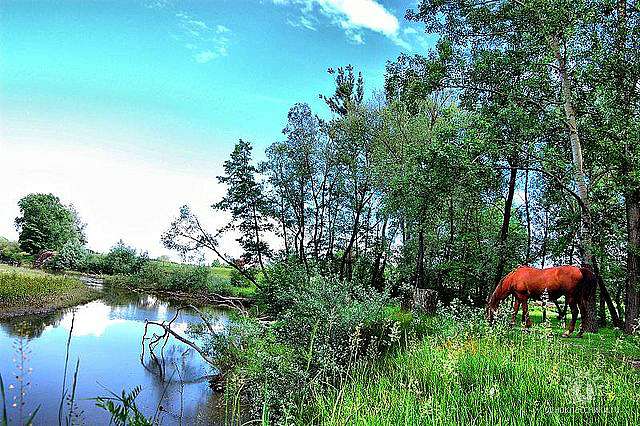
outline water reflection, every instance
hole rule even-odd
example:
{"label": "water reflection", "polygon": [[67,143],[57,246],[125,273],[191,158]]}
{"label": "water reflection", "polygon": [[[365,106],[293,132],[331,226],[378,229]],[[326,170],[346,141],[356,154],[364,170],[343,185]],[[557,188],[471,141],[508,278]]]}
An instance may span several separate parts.
{"label": "water reflection", "polygon": [[[20,338],[29,339],[30,354],[27,360],[28,366],[33,369],[31,376],[31,386],[26,395],[27,409],[41,405],[36,424],[57,424],[58,408],[63,377],[67,340],[72,329],[69,359],[73,366],[78,358],[80,363],[76,393],[81,396],[78,402],[86,424],[108,424],[108,415],[95,407],[94,401],[86,399],[107,394],[106,389],[117,392],[140,385],[144,389],[137,400],[139,407],[152,416],[161,404],[164,424],[175,424],[182,413],[183,424],[208,423],[214,421],[205,414],[212,411],[208,405],[213,395],[205,379],[211,372],[194,350],[172,338],[163,351],[165,378],[172,379],[163,381],[147,357],[140,363],[141,341],[145,320],[156,321],[169,320],[175,316],[178,305],[149,295],[119,292],[106,292],[103,298],[87,304],[46,315],[27,316],[0,322],[0,372],[4,378],[15,377],[16,365],[11,361],[16,357],[11,343]],[[182,335],[186,333],[190,323],[200,322],[199,316],[190,310],[180,310],[172,328]],[[229,318],[221,311],[210,311],[214,316],[214,327],[220,331],[224,330]]]}

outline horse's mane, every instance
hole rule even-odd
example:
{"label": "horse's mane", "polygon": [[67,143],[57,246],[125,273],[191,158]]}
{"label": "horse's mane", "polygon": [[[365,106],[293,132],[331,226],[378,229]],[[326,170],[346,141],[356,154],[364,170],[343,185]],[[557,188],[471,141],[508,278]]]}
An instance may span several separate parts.
{"label": "horse's mane", "polygon": [[519,265],[513,269],[501,279],[494,290],[494,292],[489,296],[488,301],[487,299],[488,304],[492,304],[498,296],[499,291],[501,290],[506,279],[510,277],[518,270],[522,268],[531,268],[530,266],[526,265]]}

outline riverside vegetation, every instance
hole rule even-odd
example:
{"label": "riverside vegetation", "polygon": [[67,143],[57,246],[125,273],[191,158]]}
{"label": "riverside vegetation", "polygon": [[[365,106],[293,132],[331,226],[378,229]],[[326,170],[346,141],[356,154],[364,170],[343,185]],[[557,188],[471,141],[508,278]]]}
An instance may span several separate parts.
{"label": "riverside vegetation", "polygon": [[[328,69],[336,90],[320,96],[329,111],[323,118],[306,103],[294,103],[283,120],[283,133],[255,162],[252,143],[240,139],[217,177],[226,192],[211,205],[214,212],[230,219],[221,229],[209,230],[187,204],[180,208],[161,237],[164,246],[190,262],[210,256],[229,268],[229,285],[220,282],[216,269],[150,261],[122,243],[115,246],[110,261],[88,252],[79,213],[50,194],[31,194],[20,201],[19,242],[5,251],[14,257],[35,255],[42,250],[58,251],[52,265],[115,275],[115,284],[199,294],[223,292],[252,299],[253,307],[241,310],[225,333],[216,333],[206,319],[188,330],[201,355],[220,371],[226,423],[301,424],[556,424],[635,424],[639,422],[640,210],[640,10],[634,1],[593,0],[451,1],[421,0],[405,16],[438,39],[428,55],[401,55],[386,63],[384,85],[365,92],[365,76],[351,65]],[[541,266],[568,264],[589,267],[598,278],[597,291],[589,296],[580,320],[586,332],[582,339],[561,339],[561,325],[551,313],[532,328],[509,327],[503,317],[491,328],[482,317],[488,296],[506,273],[521,264]],[[439,297],[439,312],[433,317],[408,308],[416,289],[434,289]],[[107,407],[118,417],[137,395],[135,390]],[[223,239],[234,238],[241,257],[233,259],[221,248]],[[143,424],[137,413],[120,421]]]}

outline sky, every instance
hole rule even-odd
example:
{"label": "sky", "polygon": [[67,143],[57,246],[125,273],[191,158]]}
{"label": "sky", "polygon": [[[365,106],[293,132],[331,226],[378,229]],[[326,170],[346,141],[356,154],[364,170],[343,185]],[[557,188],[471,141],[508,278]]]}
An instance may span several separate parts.
{"label": "sky", "polygon": [[[331,94],[334,82],[326,69],[351,64],[363,72],[368,95],[383,87],[385,62],[404,52],[425,54],[433,43],[420,24],[404,20],[405,10],[415,5],[415,1],[385,0],[235,0],[12,1],[0,0],[0,236],[18,239],[13,222],[18,213],[17,201],[31,192],[55,193],[65,203],[74,205],[87,225],[88,246],[104,252],[120,239],[155,256],[176,255],[163,248],[159,237],[183,204],[188,204],[211,229],[221,225],[223,218],[208,207],[220,198],[224,190],[215,180],[238,138],[251,141],[258,160],[271,142],[281,139],[288,109],[296,102],[307,102],[320,117],[330,115],[318,94]],[[222,247],[232,255],[236,249],[230,238]]]}

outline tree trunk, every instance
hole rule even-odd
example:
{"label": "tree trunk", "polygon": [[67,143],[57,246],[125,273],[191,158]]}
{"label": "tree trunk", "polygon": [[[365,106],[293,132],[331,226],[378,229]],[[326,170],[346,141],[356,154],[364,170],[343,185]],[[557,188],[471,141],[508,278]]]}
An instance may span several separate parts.
{"label": "tree trunk", "polygon": [[268,281],[268,276],[265,268],[263,259],[262,254],[260,236],[260,230],[258,222],[256,206],[253,204],[253,212],[254,226],[256,245],[258,259],[261,270],[265,279]]}
{"label": "tree trunk", "polygon": [[506,261],[507,241],[513,201],[515,190],[518,169],[510,163],[510,172],[507,197],[505,203],[503,218],[498,244],[498,261],[494,281],[496,287],[502,278]]}
{"label": "tree trunk", "polygon": [[[581,144],[578,131],[572,93],[572,83],[566,65],[566,59],[556,40],[550,40],[558,65],[558,69],[561,81],[561,89],[564,106],[566,126],[568,130],[574,168],[574,178],[581,205],[581,215],[580,246],[583,263],[593,268],[595,274],[599,276],[598,265],[592,251],[591,222],[587,186],[583,166],[583,160]],[[598,328],[596,313],[596,300],[595,291],[586,296],[585,312],[581,312],[583,330],[590,332],[596,332]]]}
{"label": "tree trunk", "polygon": [[526,262],[528,265],[531,261],[531,249],[532,239],[531,220],[529,200],[528,194],[529,182],[529,170],[528,167],[525,171],[525,184],[524,193],[525,209],[527,225],[527,243]]}
{"label": "tree trunk", "polygon": [[625,199],[627,218],[627,232],[628,238],[627,245],[627,271],[626,290],[625,305],[626,309],[625,316],[625,332],[630,333],[637,331],[640,306],[640,189],[636,189]]}
{"label": "tree trunk", "polygon": [[385,216],[382,227],[381,234],[379,239],[379,243],[375,259],[372,270],[372,277],[371,281],[372,287],[382,291],[384,283],[384,265],[382,264],[382,260],[386,247],[386,230],[388,222],[388,216]]}
{"label": "tree trunk", "polygon": [[420,289],[424,287],[424,232],[421,228],[418,235],[418,250],[416,262],[415,282],[416,288]]}

